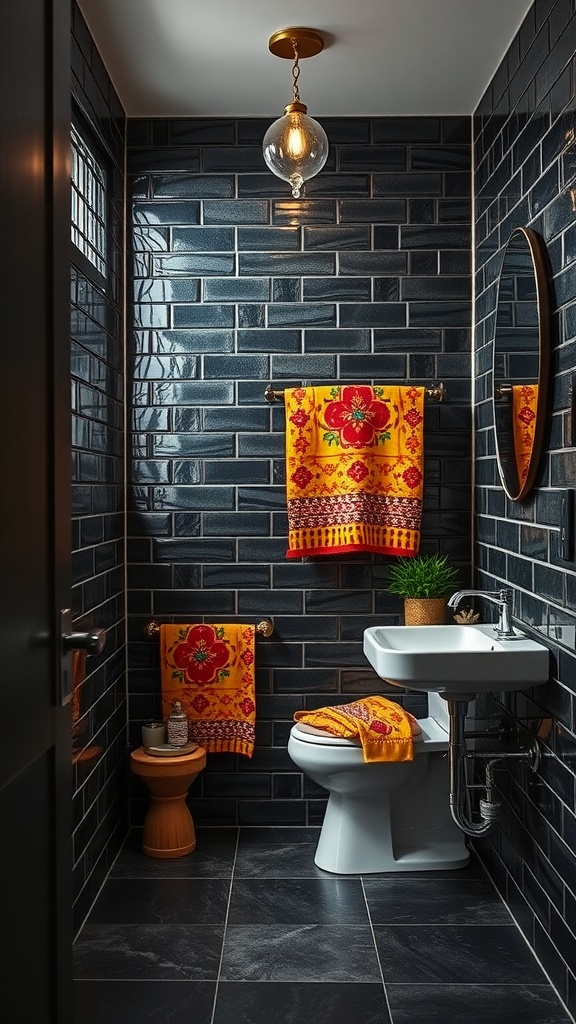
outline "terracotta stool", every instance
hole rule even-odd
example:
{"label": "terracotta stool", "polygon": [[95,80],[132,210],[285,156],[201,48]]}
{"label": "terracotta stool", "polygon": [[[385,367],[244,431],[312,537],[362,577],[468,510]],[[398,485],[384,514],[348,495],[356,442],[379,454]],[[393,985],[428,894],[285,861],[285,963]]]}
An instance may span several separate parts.
{"label": "terracotta stool", "polygon": [[146,753],[142,746],[131,753],[131,769],[134,774],[141,777],[147,786],[151,797],[151,803],[144,821],[143,834],[143,852],[148,856],[160,858],[173,858],[185,856],[195,849],[196,839],[193,820],[186,803],[186,797],[189,787],[206,763],[206,752],[202,746],[187,754],[170,757],[155,757]]}

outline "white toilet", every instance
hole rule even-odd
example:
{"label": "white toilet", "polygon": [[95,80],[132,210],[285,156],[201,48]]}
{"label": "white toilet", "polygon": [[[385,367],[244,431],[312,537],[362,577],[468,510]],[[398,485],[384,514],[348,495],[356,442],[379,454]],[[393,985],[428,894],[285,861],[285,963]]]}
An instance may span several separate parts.
{"label": "white toilet", "polygon": [[449,805],[449,719],[446,701],[432,691],[428,696],[428,717],[419,720],[422,735],[414,739],[414,760],[409,762],[364,762],[360,741],[307,733],[296,724],[292,727],[288,744],[288,753],[296,765],[316,783],[329,791],[329,799],[314,860],[318,868],[338,874],[364,874],[380,872],[427,871],[462,868],[470,861],[464,835],[452,820]]}

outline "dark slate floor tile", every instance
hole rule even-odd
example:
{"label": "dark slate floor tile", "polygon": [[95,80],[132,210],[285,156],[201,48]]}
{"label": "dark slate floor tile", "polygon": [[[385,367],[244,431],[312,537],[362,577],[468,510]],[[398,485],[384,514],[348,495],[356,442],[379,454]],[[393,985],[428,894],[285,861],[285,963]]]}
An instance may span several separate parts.
{"label": "dark slate floor tile", "polygon": [[241,828],[234,872],[234,877],[275,877],[280,878],[313,877],[326,877],[326,873],[315,866],[313,859],[320,832],[320,828],[267,828]]}
{"label": "dark slate floor tile", "polygon": [[382,984],[348,984],[326,985],[310,983],[287,984],[272,982],[252,984],[225,982],[219,985],[214,1020],[213,1024],[263,1024],[268,1021],[284,1024],[298,1024],[310,1020],[317,1024],[390,1024]]}
{"label": "dark slate floor tile", "polygon": [[386,987],[394,1024],[472,1024],[528,1024],[569,1024],[570,1019],[549,986],[486,985],[390,985]]}
{"label": "dark slate floor tile", "polygon": [[445,879],[429,879],[383,878],[364,878],[364,887],[372,924],[461,924],[511,924],[510,915],[493,887],[488,881]]}
{"label": "dark slate floor tile", "polygon": [[111,982],[87,981],[75,981],[74,986],[74,1020],[83,1024],[167,1024],[211,1024],[215,987],[215,982],[175,981]]}
{"label": "dark slate floor tile", "polygon": [[74,975],[75,979],[110,980],[128,979],[141,981],[165,979],[178,980],[216,980],[223,939],[223,926],[197,925],[133,925],[89,924],[84,929],[74,948]]}
{"label": "dark slate floor tile", "polygon": [[109,880],[98,898],[90,916],[90,924],[137,924],[148,925],[224,923],[231,882],[226,879],[192,879],[188,878],[154,879],[115,879]]}
{"label": "dark slate floor tile", "polygon": [[517,928],[513,925],[427,926],[380,926],[373,927],[386,984],[480,984],[488,978],[494,984],[545,984],[545,977]]}
{"label": "dark slate floor tile", "polygon": [[177,877],[226,878],[231,877],[236,849],[238,833],[238,828],[196,827],[197,846],[193,852],[185,857],[163,859],[146,856],[142,851],[142,834],[140,829],[132,830],[112,868],[109,878],[173,878]]}
{"label": "dark slate floor tile", "polygon": [[325,925],[342,923],[368,925],[368,916],[360,879],[325,878],[267,879],[238,879],[233,883],[228,920],[228,924],[320,924]]}
{"label": "dark slate floor tile", "polygon": [[220,977],[226,981],[343,982],[379,982],[381,976],[370,927],[338,925],[325,926],[315,925],[283,926],[261,925],[246,925],[227,927]]}

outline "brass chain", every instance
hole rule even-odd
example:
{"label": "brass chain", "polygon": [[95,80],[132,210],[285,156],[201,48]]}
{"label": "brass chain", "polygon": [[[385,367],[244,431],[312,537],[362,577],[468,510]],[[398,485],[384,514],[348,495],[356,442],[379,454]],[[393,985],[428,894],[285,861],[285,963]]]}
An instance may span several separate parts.
{"label": "brass chain", "polygon": [[299,102],[300,100],[298,84],[298,80],[300,73],[298,46],[298,42],[296,38],[292,37],[291,40],[294,52],[294,63],[292,68],[293,84],[293,101]]}

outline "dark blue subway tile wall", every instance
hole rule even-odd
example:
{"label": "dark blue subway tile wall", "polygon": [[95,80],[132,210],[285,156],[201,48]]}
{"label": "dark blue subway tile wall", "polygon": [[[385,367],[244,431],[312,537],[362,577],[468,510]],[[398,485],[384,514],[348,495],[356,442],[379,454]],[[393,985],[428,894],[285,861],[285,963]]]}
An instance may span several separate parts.
{"label": "dark blue subway tile wall", "polygon": [[[476,529],[477,583],[490,589],[506,584],[514,590],[516,618],[552,649],[551,683],[510,697],[506,708],[539,737],[544,757],[537,772],[500,772],[504,825],[478,848],[523,932],[572,1012],[576,1011],[576,920],[573,912],[576,883],[576,649],[575,563],[562,561],[558,553],[562,488],[574,488],[576,459],[571,426],[576,327],[575,254],[576,126],[576,9],[573,0],[536,0],[482,99],[474,117],[476,228]],[[549,265],[552,328],[551,377],[545,447],[535,488],[525,500],[516,504],[505,497],[497,474],[490,395],[490,367],[495,318],[496,286],[504,246],[511,231],[521,225],[532,227],[544,239]],[[487,715],[502,711],[494,697],[486,709]]]}
{"label": "dark blue subway tile wall", "polygon": [[124,354],[122,312],[123,221],[125,116],[80,12],[74,4],[72,28],[72,73],[74,106],[90,126],[104,154],[109,173],[111,225],[107,291],[91,281],[73,259],[71,275],[72,488],[73,499],[72,606],[75,630],[106,629],[106,645],[102,654],[89,657],[77,676],[73,704],[74,810],[73,853],[75,931],[80,927],[119,849],[127,824],[124,536]]}
{"label": "dark blue subway tile wall", "polygon": [[[371,623],[400,621],[401,602],[384,591],[390,560],[371,555],[286,561],[287,529],[284,465],[285,408],[265,402],[264,388],[343,381],[446,382],[447,403],[426,405],[426,484],[422,552],[446,552],[460,568],[463,585],[470,575],[471,431],[470,387],[471,261],[470,120],[464,118],[326,119],[331,147],[329,163],[298,202],[264,166],[260,144],[268,123],[260,120],[128,120],[128,183],[132,213],[129,255],[135,298],[131,372],[133,376],[129,510],[129,667],[130,743],[138,744],[141,721],[160,714],[159,646],[143,637],[147,621],[254,621],[272,615],[276,630],[257,644],[257,744],[253,759],[214,754],[192,787],[190,802],[197,820],[206,824],[317,825],[325,805],[325,794],[304,782],[287,755],[287,738],[294,711],[352,699],[382,687],[362,654],[362,630]],[[147,799],[133,779],[132,821],[139,824]],[[399,694],[417,713],[425,711],[422,697]]]}

